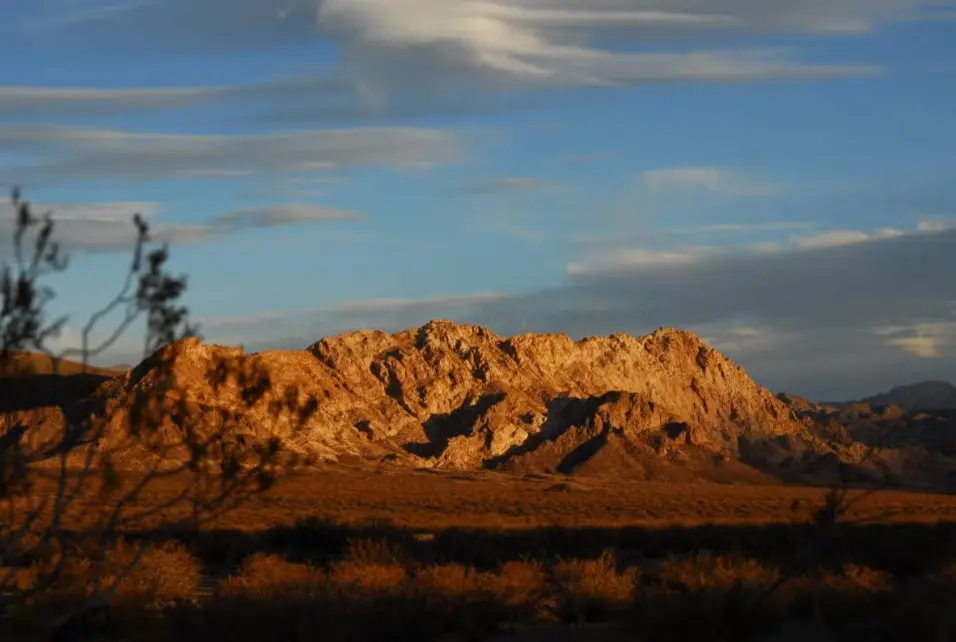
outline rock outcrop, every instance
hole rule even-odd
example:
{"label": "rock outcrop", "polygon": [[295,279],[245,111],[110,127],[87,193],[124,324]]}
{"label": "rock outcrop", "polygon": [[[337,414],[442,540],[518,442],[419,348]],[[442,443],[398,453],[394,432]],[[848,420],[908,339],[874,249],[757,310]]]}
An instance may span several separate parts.
{"label": "rock outcrop", "polygon": [[[564,335],[529,335],[501,337],[481,327],[434,320],[422,327],[393,334],[363,330],[325,339],[303,350],[244,354],[241,350],[188,340],[173,344],[126,373],[104,381],[90,398],[100,416],[110,417],[110,431],[124,431],[135,421],[129,411],[143,398],[160,397],[172,407],[182,399],[185,410],[169,411],[168,429],[183,421],[214,427],[227,416],[237,419],[232,430],[244,439],[282,438],[290,449],[329,460],[386,461],[414,467],[469,468],[676,479],[741,477],[759,480],[761,474],[800,475],[810,467],[853,466],[852,443],[834,437],[812,412],[812,404],[779,398],[753,382],[744,370],[688,332],[664,328],[641,338],[621,334],[575,341]],[[213,362],[226,363],[230,371],[265,373],[269,385],[252,405],[243,403],[241,385],[215,386],[209,371]],[[274,411],[277,401],[314,399],[314,412],[304,416]]]}

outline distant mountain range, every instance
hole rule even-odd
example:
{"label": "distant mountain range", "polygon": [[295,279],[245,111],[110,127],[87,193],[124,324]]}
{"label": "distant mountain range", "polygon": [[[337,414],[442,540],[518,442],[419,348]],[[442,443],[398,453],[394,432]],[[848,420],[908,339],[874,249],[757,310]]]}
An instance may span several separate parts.
{"label": "distant mountain range", "polygon": [[127,372],[129,366],[99,367],[85,364],[72,360],[53,357],[47,355],[28,352],[13,352],[0,369],[0,378],[28,375],[66,375],[85,374],[90,375],[113,376]]}
{"label": "distant mountain range", "polygon": [[831,402],[821,404],[834,407],[843,408],[862,403],[875,407],[882,406],[897,406],[909,411],[950,410],[956,410],[956,386],[948,382],[940,381],[927,381],[897,386],[886,392],[882,393],[856,401],[846,402]]}

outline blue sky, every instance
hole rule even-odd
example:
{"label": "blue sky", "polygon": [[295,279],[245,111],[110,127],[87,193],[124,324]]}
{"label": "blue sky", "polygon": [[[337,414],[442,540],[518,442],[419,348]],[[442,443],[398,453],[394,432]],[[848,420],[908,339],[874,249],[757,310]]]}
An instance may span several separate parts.
{"label": "blue sky", "polygon": [[[643,333],[665,324],[693,329],[747,368],[762,384],[818,397],[856,396],[917,378],[956,378],[956,319],[952,315],[956,201],[956,5],[916,0],[589,0],[11,0],[0,31],[0,182],[24,186],[28,198],[57,212],[60,237],[76,259],[69,274],[57,278],[57,310],[72,313],[62,344],[75,340],[80,323],[118,282],[134,209],[148,215],[158,236],[173,244],[173,267],[190,275],[189,303],[209,340],[254,348],[302,348],[322,336],[358,327],[400,329],[438,317],[485,324],[500,332]],[[132,336],[104,359],[135,359]]]}

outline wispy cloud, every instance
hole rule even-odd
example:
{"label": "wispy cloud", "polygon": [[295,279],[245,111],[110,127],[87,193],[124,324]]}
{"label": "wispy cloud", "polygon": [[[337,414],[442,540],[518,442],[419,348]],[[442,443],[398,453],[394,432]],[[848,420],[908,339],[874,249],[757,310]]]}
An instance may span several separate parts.
{"label": "wispy cloud", "polygon": [[32,119],[43,117],[98,115],[113,114],[129,110],[157,109],[189,106],[228,95],[228,89],[212,87],[129,88],[107,89],[84,87],[0,86],[0,117],[28,117]]}
{"label": "wispy cloud", "polygon": [[662,230],[669,234],[685,235],[696,234],[746,234],[764,232],[771,232],[805,230],[815,226],[814,222],[804,221],[769,221],[765,222],[743,223],[723,223],[678,227],[669,227]]}
{"label": "wispy cloud", "polygon": [[925,359],[940,359],[946,357],[956,357],[956,320],[941,322],[919,322],[907,325],[876,328],[874,333],[885,341],[886,345],[897,348],[904,352]]}
{"label": "wispy cloud", "polygon": [[0,126],[0,152],[25,150],[42,158],[35,163],[3,167],[4,172],[22,184],[32,186],[77,180],[148,181],[215,176],[239,176],[249,173],[293,173],[314,172],[320,169],[381,166],[393,168],[426,167],[455,161],[463,156],[465,144],[459,136],[444,130],[421,128],[366,128],[335,130],[310,130],[258,135],[200,135],[143,133],[119,130],[39,126],[20,127]]}
{"label": "wispy cloud", "polygon": [[[755,256],[779,253],[792,253],[799,250],[814,250],[866,243],[908,235],[916,236],[943,232],[950,228],[918,225],[915,229],[879,228],[869,232],[857,230],[830,230],[815,234],[797,235],[783,241],[754,243],[747,245],[706,245],[680,246],[667,249],[657,249],[618,247],[609,249],[607,245],[614,237],[602,237],[591,240],[602,245],[600,250],[591,252],[580,261],[568,263],[567,274],[578,276],[614,272],[622,270],[647,270],[672,265],[706,262],[710,259],[735,256]],[[678,228],[677,232],[719,232],[738,233],[767,230],[784,231],[814,227],[810,224],[772,222],[764,224],[730,224],[683,228]],[[668,234],[675,231],[667,229]]]}
{"label": "wispy cloud", "polygon": [[113,21],[122,17],[125,13],[146,7],[156,2],[156,0],[127,0],[120,2],[98,2],[94,1],[79,6],[75,3],[53,5],[48,12],[34,16],[21,22],[19,26],[29,32],[34,33],[61,29],[86,23],[99,23]]}
{"label": "wispy cloud", "polygon": [[664,192],[702,190],[737,197],[751,197],[758,198],[778,196],[783,192],[782,186],[729,170],[710,166],[699,166],[697,167],[683,167],[654,170],[643,173],[642,178],[645,185],[654,192]]}
{"label": "wispy cloud", "polygon": [[601,253],[597,256],[585,262],[571,262],[566,267],[567,274],[571,276],[581,276],[598,273],[606,273],[624,270],[647,269],[688,264],[700,261],[715,251],[710,248],[702,248],[680,249],[660,251],[654,250],[621,248],[616,250]]}
{"label": "wispy cloud", "polygon": [[[796,32],[857,33],[883,21],[907,16],[907,10],[923,6],[925,0],[814,0],[798,3],[755,3],[744,0],[716,0],[703,6],[698,0],[591,0],[585,8],[573,0],[317,0],[156,0],[152,2],[108,3],[77,11],[45,12],[39,2],[33,22],[55,27],[83,39],[85,47],[136,48],[188,52],[259,50],[295,43],[332,44],[340,49],[339,63],[316,72],[244,86],[114,90],[0,87],[0,113],[20,116],[179,105],[216,98],[257,105],[271,122],[309,124],[330,119],[416,115],[498,109],[522,100],[519,95],[582,87],[622,87],[661,82],[732,82],[776,79],[867,75],[880,71],[874,65],[804,62],[798,50],[741,48],[739,37]],[[688,51],[687,36],[702,35],[718,46]],[[640,51],[608,45],[623,40],[651,44]],[[726,36],[728,47],[718,45]]]}
{"label": "wispy cloud", "polygon": [[[791,242],[798,247],[811,249],[861,243],[886,238],[901,236],[906,232],[895,228],[879,228],[871,232],[865,232],[857,230],[833,230],[814,235],[792,237]],[[917,231],[922,232],[927,230],[918,228]]]}
{"label": "wispy cloud", "polygon": [[474,182],[464,186],[463,191],[470,194],[488,196],[523,193],[538,190],[549,185],[548,181],[531,177],[512,176],[508,177],[498,177]]}
{"label": "wispy cloud", "polygon": [[[34,210],[39,213],[50,211],[55,222],[55,238],[68,251],[105,252],[131,249],[136,238],[135,228],[132,224],[133,213],[139,213],[150,219],[150,235],[153,240],[178,245],[206,242],[245,230],[275,228],[324,221],[348,221],[362,218],[359,214],[320,205],[294,203],[231,211],[197,223],[166,222],[162,220],[163,205],[156,203],[105,202],[82,204],[34,204]],[[9,202],[0,205],[0,236],[9,237],[13,229],[14,213]]]}

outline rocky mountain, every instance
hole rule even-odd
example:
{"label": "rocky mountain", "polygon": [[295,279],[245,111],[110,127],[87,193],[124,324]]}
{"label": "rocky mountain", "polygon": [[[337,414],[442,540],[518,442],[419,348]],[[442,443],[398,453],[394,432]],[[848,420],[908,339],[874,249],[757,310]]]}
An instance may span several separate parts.
{"label": "rocky mountain", "polygon": [[872,406],[882,406],[891,405],[914,411],[956,410],[956,386],[948,382],[938,381],[927,381],[918,383],[894,387],[890,391],[867,398],[861,401]]}
{"label": "rocky mountain", "polygon": [[[904,453],[881,451],[875,457],[832,416],[813,404],[777,397],[753,382],[741,368],[688,332],[664,328],[642,338],[618,334],[575,341],[564,335],[529,335],[501,337],[482,327],[437,321],[392,335],[378,331],[359,331],[325,339],[303,350],[244,354],[241,350],[188,340],[173,344],[126,373],[103,379],[81,404],[61,398],[58,408],[84,409],[110,419],[110,431],[126,430],[137,400],[152,396],[187,398],[187,414],[171,413],[166,419],[172,431],[180,421],[213,426],[231,412],[240,414],[234,432],[245,441],[280,436],[290,449],[332,461],[397,466],[610,476],[649,479],[751,481],[789,480],[863,481],[918,474],[925,483],[936,483],[948,473],[948,459],[937,461],[927,449]],[[238,386],[215,389],[207,372],[213,360],[225,360],[240,370],[254,369],[268,374],[269,388],[253,406],[244,406]],[[290,396],[313,396],[318,406],[303,424],[291,413],[274,413],[274,403]],[[32,409],[50,423],[60,416],[48,406]],[[155,365],[164,360],[172,367],[159,372]],[[0,415],[0,430],[14,420]],[[15,420],[24,421],[23,408]]]}

